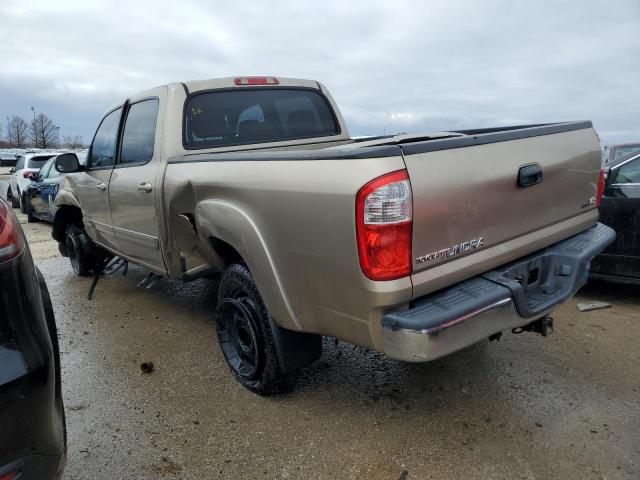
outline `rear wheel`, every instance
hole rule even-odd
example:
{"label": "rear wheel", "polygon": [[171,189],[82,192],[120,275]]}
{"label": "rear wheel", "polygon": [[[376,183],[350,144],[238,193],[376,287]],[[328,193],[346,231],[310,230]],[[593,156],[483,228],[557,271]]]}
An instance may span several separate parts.
{"label": "rear wheel", "polygon": [[251,274],[246,266],[241,264],[233,264],[226,270],[221,281],[218,305],[216,310],[217,334],[222,352],[235,378],[246,388],[261,395],[267,395],[283,393],[291,390],[295,382],[294,376],[283,374],[279,364],[276,348],[270,323],[270,316]]}
{"label": "rear wheel", "polygon": [[67,228],[65,246],[72,267],[77,276],[89,276],[98,263],[95,253],[97,249],[83,228],[73,224]]}

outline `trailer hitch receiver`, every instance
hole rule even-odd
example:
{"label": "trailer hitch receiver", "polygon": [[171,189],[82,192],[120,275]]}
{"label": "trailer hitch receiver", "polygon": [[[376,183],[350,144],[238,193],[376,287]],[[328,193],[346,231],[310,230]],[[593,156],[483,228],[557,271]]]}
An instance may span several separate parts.
{"label": "trailer hitch receiver", "polygon": [[539,334],[545,337],[549,336],[554,331],[553,324],[553,320],[550,316],[546,316],[541,318],[522,327],[512,329],[512,333],[516,334],[520,334],[524,332],[530,332]]}

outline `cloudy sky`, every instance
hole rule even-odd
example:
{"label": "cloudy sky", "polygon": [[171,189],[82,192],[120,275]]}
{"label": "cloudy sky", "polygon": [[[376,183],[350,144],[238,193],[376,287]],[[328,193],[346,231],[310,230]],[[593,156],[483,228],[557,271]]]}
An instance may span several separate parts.
{"label": "cloudy sky", "polygon": [[81,134],[88,143],[102,112],[112,103],[135,92],[172,81],[239,75],[268,75],[310,78],[322,81],[333,92],[353,135],[426,131],[591,118],[605,143],[640,139],[640,0],[521,0],[338,1],[228,1],[184,0],[178,1],[0,0],[0,124],[6,124],[6,116],[16,113],[31,119],[30,106],[51,116],[64,134]]}

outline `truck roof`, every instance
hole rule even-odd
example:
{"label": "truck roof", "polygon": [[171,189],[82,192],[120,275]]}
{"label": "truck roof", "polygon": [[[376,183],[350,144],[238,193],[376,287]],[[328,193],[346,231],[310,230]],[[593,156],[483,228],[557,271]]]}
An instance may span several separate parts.
{"label": "truck roof", "polygon": [[241,82],[251,79],[270,79],[275,83],[265,83],[264,86],[294,87],[311,88],[321,90],[319,82],[311,80],[305,79],[288,78],[271,76],[262,76],[258,77],[252,76],[238,76],[236,77],[229,77],[200,80],[193,80],[181,83],[187,88],[189,92],[194,92],[213,89],[228,88],[234,88],[248,85],[249,83],[240,84],[236,83],[237,79]]}
{"label": "truck roof", "polygon": [[[242,81],[250,79],[266,79],[275,80],[275,82],[266,84],[263,86],[284,87],[310,88],[321,91],[326,95],[328,95],[327,91],[320,82],[306,79],[266,76],[237,76],[235,77],[229,77],[195,80],[191,80],[183,82],[173,82],[155,86],[144,91],[131,93],[127,98],[134,96],[139,96],[158,88],[165,87],[170,90],[182,89],[185,88],[190,93],[209,90],[242,87],[250,84],[236,84],[237,80]],[[110,105],[106,111],[108,112],[118,107],[123,105],[126,99],[123,99]]]}

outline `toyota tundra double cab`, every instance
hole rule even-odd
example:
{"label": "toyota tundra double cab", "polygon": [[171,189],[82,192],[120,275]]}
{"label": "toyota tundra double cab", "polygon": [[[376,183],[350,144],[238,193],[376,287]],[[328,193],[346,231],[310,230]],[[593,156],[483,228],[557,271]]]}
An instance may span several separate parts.
{"label": "toyota tundra double cab", "polygon": [[602,193],[601,146],[590,121],[583,121],[352,139],[335,103],[325,86],[315,81],[270,77],[241,77],[168,84],[142,92],[112,106],[100,121],[83,167],[72,153],[58,156],[55,167],[66,176],[57,198],[53,234],[78,275],[97,274],[109,258],[117,256],[159,275],[189,281],[204,277],[221,278],[215,316],[220,347],[236,380],[259,395],[289,390],[297,370],[321,356],[323,334],[381,352],[393,359],[410,362],[427,362],[512,329],[549,332],[549,313],[587,281],[590,260],[614,240],[613,230],[598,223],[598,206]]}

